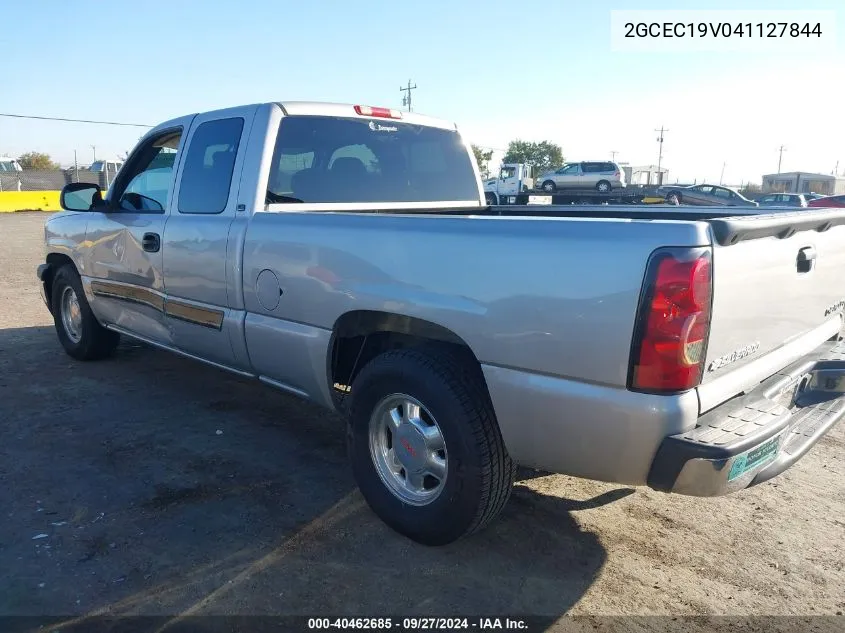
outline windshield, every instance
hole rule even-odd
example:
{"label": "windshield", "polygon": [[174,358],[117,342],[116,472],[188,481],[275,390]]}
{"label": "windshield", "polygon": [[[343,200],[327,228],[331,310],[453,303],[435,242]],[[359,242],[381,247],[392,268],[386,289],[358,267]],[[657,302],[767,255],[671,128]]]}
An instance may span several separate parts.
{"label": "windshield", "polygon": [[267,203],[328,203],[361,202],[390,203],[450,201],[477,204],[479,200],[477,183],[467,148],[456,131],[411,124],[393,120],[379,120],[316,116],[291,116],[283,119],[278,136],[268,183]]}

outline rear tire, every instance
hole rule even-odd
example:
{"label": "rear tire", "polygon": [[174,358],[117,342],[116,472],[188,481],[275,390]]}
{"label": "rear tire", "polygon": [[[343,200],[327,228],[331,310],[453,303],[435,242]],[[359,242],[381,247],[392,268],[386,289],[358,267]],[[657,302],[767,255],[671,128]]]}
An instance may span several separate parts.
{"label": "rear tire", "polygon": [[[348,450],[354,476],[364,498],[378,517],[397,532],[425,545],[445,545],[482,528],[495,518],[507,502],[513,486],[516,468],[505,449],[490,400],[478,371],[446,353],[405,349],[386,352],[368,363],[353,382],[348,430]],[[433,461],[440,464],[439,476],[427,467]],[[420,488],[412,485],[415,474],[419,478]],[[429,436],[436,438],[429,444]]]}
{"label": "rear tire", "polygon": [[498,200],[496,194],[490,193],[486,193],[485,196],[486,204],[491,206],[494,205],[498,204]]}
{"label": "rear tire", "polygon": [[600,180],[596,185],[596,190],[600,193],[609,193],[612,189],[611,183],[606,180]]}
{"label": "rear tire", "polygon": [[547,180],[542,183],[542,190],[546,192],[554,192],[556,189],[556,184],[551,180]]}
{"label": "rear tire", "polygon": [[72,265],[66,264],[56,272],[52,282],[52,290],[51,303],[55,326],[59,340],[65,350],[70,356],[79,360],[95,360],[105,358],[112,355],[120,340],[119,335],[101,326],[91,310],[84,292],[80,277]]}

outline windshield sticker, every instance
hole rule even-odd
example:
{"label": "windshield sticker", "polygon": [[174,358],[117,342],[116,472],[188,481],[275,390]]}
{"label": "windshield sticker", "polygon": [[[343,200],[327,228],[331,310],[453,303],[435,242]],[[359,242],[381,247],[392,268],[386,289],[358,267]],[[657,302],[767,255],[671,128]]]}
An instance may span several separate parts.
{"label": "windshield sticker", "polygon": [[398,131],[398,128],[394,126],[384,126],[380,124],[376,124],[374,121],[370,121],[369,126],[370,130],[375,131],[394,132]]}

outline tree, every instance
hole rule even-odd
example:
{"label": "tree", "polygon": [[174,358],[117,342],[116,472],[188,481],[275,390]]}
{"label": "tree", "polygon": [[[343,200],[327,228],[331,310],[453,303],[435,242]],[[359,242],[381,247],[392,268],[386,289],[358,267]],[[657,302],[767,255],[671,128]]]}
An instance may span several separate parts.
{"label": "tree", "polygon": [[53,161],[47,153],[33,152],[28,152],[18,157],[18,161],[23,169],[36,169],[51,170],[60,169],[59,165]]}
{"label": "tree", "polygon": [[480,147],[475,144],[471,145],[481,175],[485,178],[489,176],[489,162],[492,158],[493,150],[485,151]]}
{"label": "tree", "polygon": [[755,183],[748,182],[739,192],[744,196],[750,198],[762,192],[761,186]]}
{"label": "tree", "polygon": [[549,141],[530,142],[517,139],[509,143],[507,152],[503,160],[504,163],[523,163],[533,166],[534,177],[557,168],[564,164],[564,159],[561,147]]}

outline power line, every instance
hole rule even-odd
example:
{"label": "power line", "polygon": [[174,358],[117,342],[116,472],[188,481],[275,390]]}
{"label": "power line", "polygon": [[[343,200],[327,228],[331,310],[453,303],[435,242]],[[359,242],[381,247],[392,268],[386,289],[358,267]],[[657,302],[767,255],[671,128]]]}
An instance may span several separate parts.
{"label": "power line", "polygon": [[120,122],[105,121],[87,120],[67,118],[29,115],[24,115],[4,113],[0,113],[0,117],[56,121],[85,123],[133,127],[140,127],[151,128],[156,126],[151,125]]}

